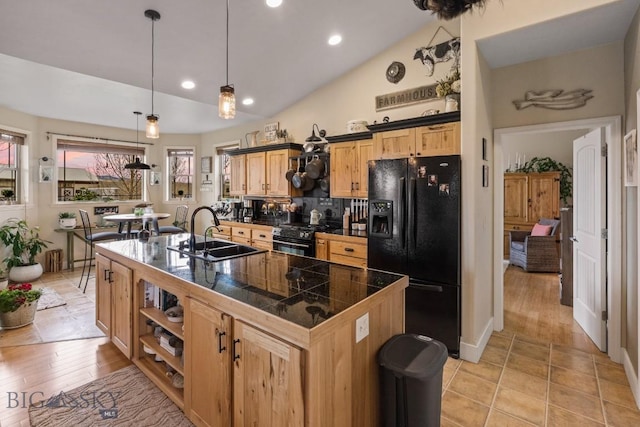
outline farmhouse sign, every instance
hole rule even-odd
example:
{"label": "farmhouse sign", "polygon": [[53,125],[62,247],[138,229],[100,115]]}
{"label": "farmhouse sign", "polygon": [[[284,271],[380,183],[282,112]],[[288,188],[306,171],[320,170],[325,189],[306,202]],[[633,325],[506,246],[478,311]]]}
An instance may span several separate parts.
{"label": "farmhouse sign", "polygon": [[432,84],[402,91],[381,95],[375,97],[376,111],[381,111],[406,106],[431,100],[437,98],[436,89],[436,84]]}

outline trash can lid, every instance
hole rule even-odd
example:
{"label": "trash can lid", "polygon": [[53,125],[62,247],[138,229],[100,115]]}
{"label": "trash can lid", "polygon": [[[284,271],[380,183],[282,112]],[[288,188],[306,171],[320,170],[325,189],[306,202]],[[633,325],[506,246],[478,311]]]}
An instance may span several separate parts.
{"label": "trash can lid", "polygon": [[381,366],[404,376],[419,378],[431,376],[441,370],[446,361],[448,354],[446,346],[442,343],[429,337],[415,334],[400,334],[392,337],[384,344],[378,354],[378,362]]}

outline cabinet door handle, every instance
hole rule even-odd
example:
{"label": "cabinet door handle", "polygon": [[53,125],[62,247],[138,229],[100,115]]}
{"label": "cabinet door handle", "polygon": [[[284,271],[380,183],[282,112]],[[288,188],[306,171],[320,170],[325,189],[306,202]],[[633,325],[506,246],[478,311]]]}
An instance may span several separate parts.
{"label": "cabinet door handle", "polygon": [[347,247],[343,249],[346,251],[344,252],[354,252],[356,251],[352,248]]}
{"label": "cabinet door handle", "polygon": [[236,353],[236,346],[240,341],[240,339],[234,339],[233,342],[233,361],[240,359],[240,355]]}
{"label": "cabinet door handle", "polygon": [[409,153],[409,156],[412,157],[414,156],[414,153]]}
{"label": "cabinet door handle", "polygon": [[359,182],[356,182],[356,190],[360,191],[358,190],[360,190],[359,186]]}
{"label": "cabinet door handle", "polygon": [[104,280],[107,281],[111,281],[109,280],[110,270],[106,269],[105,269],[104,272]]}
{"label": "cabinet door handle", "polygon": [[444,126],[431,126],[427,129],[432,130],[438,130],[443,129],[446,127]]}
{"label": "cabinet door handle", "polygon": [[265,184],[262,184],[262,190],[265,190]]}
{"label": "cabinet door handle", "polygon": [[351,185],[351,189],[353,192],[354,188],[354,184],[352,181]]}
{"label": "cabinet door handle", "polygon": [[244,232],[242,231],[238,231],[239,236],[240,235],[244,235]]}
{"label": "cabinet door handle", "polygon": [[419,152],[417,152],[416,155],[419,156],[422,154]]}
{"label": "cabinet door handle", "polygon": [[243,190],[247,189],[245,188],[245,184],[242,184],[242,190]]}
{"label": "cabinet door handle", "polygon": [[226,346],[224,346],[223,341],[223,337],[226,336],[226,332],[218,332],[218,339],[219,349],[219,353],[221,353],[226,350]]}
{"label": "cabinet door handle", "polygon": [[266,235],[262,234],[260,234],[259,237],[264,238],[266,238]]}

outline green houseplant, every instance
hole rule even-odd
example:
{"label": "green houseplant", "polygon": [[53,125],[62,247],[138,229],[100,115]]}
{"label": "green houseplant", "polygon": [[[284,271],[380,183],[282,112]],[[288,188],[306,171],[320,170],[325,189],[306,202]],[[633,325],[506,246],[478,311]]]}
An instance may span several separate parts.
{"label": "green houseplant", "polygon": [[12,202],[15,194],[13,190],[11,189],[3,189],[0,193],[4,199],[4,200],[8,202]]}
{"label": "green houseplant", "polygon": [[76,225],[76,214],[73,212],[63,212],[59,213],[59,224],[61,228],[74,228]]}
{"label": "green houseplant", "polygon": [[24,326],[33,322],[37,308],[37,303],[42,294],[41,289],[34,289],[30,283],[23,283],[19,284],[11,284],[6,288],[0,290],[0,327],[8,329]]}
{"label": "green houseplant", "polygon": [[571,169],[560,162],[554,160],[549,157],[533,157],[515,172],[531,173],[557,171],[560,171],[560,198],[566,206],[568,199],[572,197],[572,174]]}
{"label": "green houseplant", "polygon": [[9,250],[4,262],[9,270],[9,279],[16,282],[27,282],[39,278],[42,274],[42,266],[36,262],[36,257],[50,242],[39,237],[39,227],[30,227],[25,220],[10,218],[0,228],[0,240]]}

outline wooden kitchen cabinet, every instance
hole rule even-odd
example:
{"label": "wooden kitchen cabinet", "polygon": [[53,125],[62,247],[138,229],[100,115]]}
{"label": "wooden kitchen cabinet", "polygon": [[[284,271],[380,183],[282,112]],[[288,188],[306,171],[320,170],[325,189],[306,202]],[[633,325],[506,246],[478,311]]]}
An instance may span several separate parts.
{"label": "wooden kitchen cabinet", "polygon": [[461,153],[460,135],[461,129],[459,121],[412,128],[401,129],[375,133],[373,154],[375,159],[390,159],[433,156],[452,155]]}
{"label": "wooden kitchen cabinet", "polygon": [[359,267],[367,267],[367,242],[366,238],[331,234],[327,233],[316,233],[316,258],[323,259],[347,265]]}
{"label": "wooden kitchen cabinet", "polygon": [[266,171],[265,152],[259,152],[257,153],[251,153],[246,155],[246,176],[247,186],[246,195],[266,195]]}
{"label": "wooden kitchen cabinet", "polygon": [[247,245],[251,245],[251,228],[242,226],[233,226],[231,230],[231,240],[234,242]]}
{"label": "wooden kitchen cabinet", "polygon": [[560,219],[560,172],[543,172],[541,173],[504,173],[504,255],[507,259],[510,251],[509,244],[509,231],[530,231],[541,218]]}
{"label": "wooden kitchen cabinet", "polygon": [[114,344],[129,359],[132,354],[132,306],[133,302],[132,295],[132,269],[96,253],[96,325]]}
{"label": "wooden kitchen cabinet", "polygon": [[233,396],[234,408],[233,425],[238,427],[247,426],[303,426],[305,421],[305,413],[303,393],[305,389],[302,351],[298,348],[263,332],[239,320],[234,320],[232,349],[233,365]]}
{"label": "wooden kitchen cabinet", "polygon": [[230,195],[237,196],[246,194],[246,171],[245,167],[246,157],[245,155],[239,155],[235,156],[230,156],[230,167],[231,171],[230,184]]}
{"label": "wooden kitchen cabinet", "polygon": [[224,313],[194,299],[186,298],[185,305],[186,324],[185,335],[185,381],[185,412],[196,425],[214,427],[231,425],[232,408],[231,395],[231,317]]}
{"label": "wooden kitchen cabinet", "polygon": [[[300,191],[294,188],[286,178],[286,173],[290,166],[289,158],[296,153],[290,150],[285,149],[281,150],[251,153],[245,155],[246,159],[246,177],[247,185],[246,195],[265,196],[292,196],[301,195]],[[291,162],[296,166],[297,162]]]}
{"label": "wooden kitchen cabinet", "polygon": [[351,141],[331,144],[330,187],[330,191],[331,197],[356,198],[368,198],[368,161],[373,158],[373,139]]}
{"label": "wooden kitchen cabinet", "polygon": [[254,226],[260,228],[251,228],[251,246],[261,249],[272,250],[273,246],[272,231],[272,227],[262,226]]}
{"label": "wooden kitchen cabinet", "polygon": [[415,152],[417,157],[430,156],[456,155],[461,153],[460,132],[460,122],[451,122],[447,123],[437,124],[416,128],[416,133]]}

